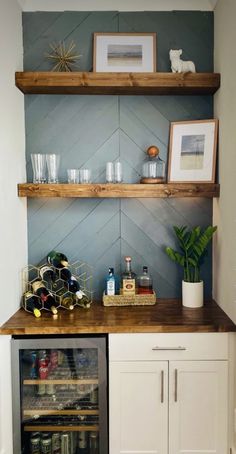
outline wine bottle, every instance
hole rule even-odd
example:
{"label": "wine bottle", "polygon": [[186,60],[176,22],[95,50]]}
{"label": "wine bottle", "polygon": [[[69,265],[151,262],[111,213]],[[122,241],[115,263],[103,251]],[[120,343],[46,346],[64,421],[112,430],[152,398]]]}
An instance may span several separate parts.
{"label": "wine bottle", "polygon": [[49,294],[46,300],[45,302],[44,300],[44,308],[45,308],[51,311],[53,315],[55,315],[59,312],[58,311],[55,305],[56,305],[56,302],[54,298]]}
{"label": "wine bottle", "polygon": [[88,297],[85,293],[84,291],[80,290],[77,292],[76,293],[76,298],[77,304],[83,307],[88,308],[90,307],[91,303],[91,302]]}
{"label": "wine bottle", "polygon": [[76,293],[80,290],[80,286],[79,283],[73,275],[72,275],[70,279],[67,282],[69,291],[75,294],[78,294]]}
{"label": "wine bottle", "polygon": [[24,293],[23,298],[23,307],[28,311],[34,314],[35,317],[38,318],[41,316],[41,311],[42,305],[40,302],[39,298],[32,293],[28,291],[29,292]]}
{"label": "wine bottle", "polygon": [[73,310],[74,308],[75,301],[72,295],[67,295],[66,293],[66,295],[62,297],[60,304],[65,308],[69,310]]}
{"label": "wine bottle", "polygon": [[37,280],[32,283],[33,292],[38,296],[39,296],[44,305],[45,308],[50,310],[54,315],[58,312],[56,308],[56,302],[52,295],[51,294],[46,288],[43,282],[39,280]]}
{"label": "wine bottle", "polygon": [[59,274],[60,278],[65,281],[67,281],[71,278],[71,274],[72,275],[70,270],[66,267],[62,268],[61,267]]}
{"label": "wine bottle", "polygon": [[137,279],[136,273],[133,272],[131,268],[131,257],[127,256],[126,258],[125,256],[125,270],[122,274],[121,282],[122,290],[122,294],[125,295],[135,295],[136,291],[136,277]]}
{"label": "wine bottle", "polygon": [[58,269],[69,266],[68,265],[68,260],[66,256],[64,254],[54,250],[48,253],[47,260],[49,264],[49,265],[53,265],[56,268],[60,268]]}
{"label": "wine bottle", "polygon": [[45,281],[48,285],[52,286],[55,278],[55,273],[52,267],[51,267],[47,265],[43,265],[40,269],[39,272],[40,276],[44,282]]}

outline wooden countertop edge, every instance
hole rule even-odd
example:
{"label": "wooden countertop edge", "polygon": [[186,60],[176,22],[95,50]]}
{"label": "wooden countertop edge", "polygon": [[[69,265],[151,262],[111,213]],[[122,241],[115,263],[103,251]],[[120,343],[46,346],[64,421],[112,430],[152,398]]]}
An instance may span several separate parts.
{"label": "wooden countertop edge", "polygon": [[17,335],[21,336],[28,335],[64,335],[71,334],[69,335],[88,334],[103,334],[126,333],[215,333],[236,332],[236,328],[232,326],[225,326],[203,325],[192,326],[176,325],[156,325],[154,326],[145,326],[140,327],[136,326],[123,326],[118,329],[110,326],[104,327],[86,327],[80,328],[73,330],[70,328],[66,329],[64,326],[62,329],[45,329],[45,331],[32,328],[25,329],[21,328],[5,329],[4,328],[0,329],[0,335]]}
{"label": "wooden countertop edge", "polygon": [[20,336],[29,335],[62,335],[125,333],[197,333],[236,332],[236,326],[233,322],[214,300],[210,301],[206,301],[203,307],[198,309],[191,309],[183,307],[180,300],[168,299],[160,299],[155,306],[104,307],[101,303],[94,303],[88,311],[80,308],[72,312],[61,312],[54,318],[49,313],[45,313],[40,319],[35,319],[32,314],[26,313],[23,309],[19,309],[13,316],[0,327],[0,335],[16,335]]}

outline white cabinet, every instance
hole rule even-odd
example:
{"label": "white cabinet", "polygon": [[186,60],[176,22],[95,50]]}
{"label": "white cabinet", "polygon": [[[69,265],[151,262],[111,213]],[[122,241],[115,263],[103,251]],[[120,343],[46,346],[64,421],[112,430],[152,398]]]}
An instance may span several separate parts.
{"label": "white cabinet", "polygon": [[110,438],[110,454],[227,454],[228,370],[228,338],[226,333],[218,334],[197,334],[115,334],[109,336],[109,384]]}
{"label": "white cabinet", "polygon": [[110,454],[168,454],[168,362],[159,361],[155,362],[148,361],[130,362],[115,362],[110,365],[110,400],[109,404],[110,410]]}
{"label": "white cabinet", "polygon": [[215,454],[227,454],[227,361],[170,361],[170,366],[169,375],[170,379],[169,396],[169,450],[170,454],[204,454],[208,453]]}

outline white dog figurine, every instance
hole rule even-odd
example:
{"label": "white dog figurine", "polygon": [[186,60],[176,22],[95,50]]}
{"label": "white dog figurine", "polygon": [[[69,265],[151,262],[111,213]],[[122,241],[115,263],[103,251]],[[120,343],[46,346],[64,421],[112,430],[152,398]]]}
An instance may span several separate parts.
{"label": "white dog figurine", "polygon": [[196,72],[195,65],[192,61],[185,61],[181,60],[180,56],[182,55],[182,49],[177,50],[173,50],[171,49],[169,53],[171,64],[171,68],[173,73],[179,72],[177,73],[186,72]]}

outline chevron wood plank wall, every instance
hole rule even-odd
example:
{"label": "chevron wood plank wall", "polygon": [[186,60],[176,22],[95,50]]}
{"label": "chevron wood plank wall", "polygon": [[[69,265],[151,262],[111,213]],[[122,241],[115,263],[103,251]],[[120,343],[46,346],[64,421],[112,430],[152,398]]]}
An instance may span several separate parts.
{"label": "chevron wood plank wall", "polygon": [[[94,266],[94,285],[97,296],[101,296],[104,279],[108,266],[114,266],[118,273],[125,254],[132,255],[135,269],[139,272],[144,264],[149,266],[158,294],[163,297],[175,297],[180,295],[181,273],[164,253],[164,245],[175,245],[171,226],[184,224],[191,226],[198,224],[204,226],[212,222],[212,201],[203,199],[125,199],[121,200],[73,199],[28,199],[28,225],[29,263],[36,264],[42,260],[50,249],[56,248],[63,251],[72,261],[77,259],[84,260]],[[29,154],[39,152],[45,153],[56,152],[61,155],[60,180],[66,181],[66,168],[91,167],[94,182],[105,182],[105,165],[107,161],[120,159],[124,167],[124,181],[129,182],[139,182],[142,164],[145,157],[144,150],[153,143],[160,148],[162,158],[167,160],[170,121],[213,118],[213,101],[211,96],[149,96],[143,97],[93,96],[29,95],[25,99],[27,178],[32,182],[32,172]],[[197,12],[145,12],[129,13],[107,12],[71,12],[39,13],[23,13],[24,49],[24,70],[50,70],[49,62],[45,57],[50,43],[64,40],[69,43],[73,38],[82,56],[79,70],[92,70],[92,32],[157,32],[157,65],[159,71],[170,71],[168,53],[170,48],[183,48],[183,59],[194,59],[198,71],[213,71],[213,13]],[[209,253],[203,271],[206,295],[211,296],[211,253]]]}

